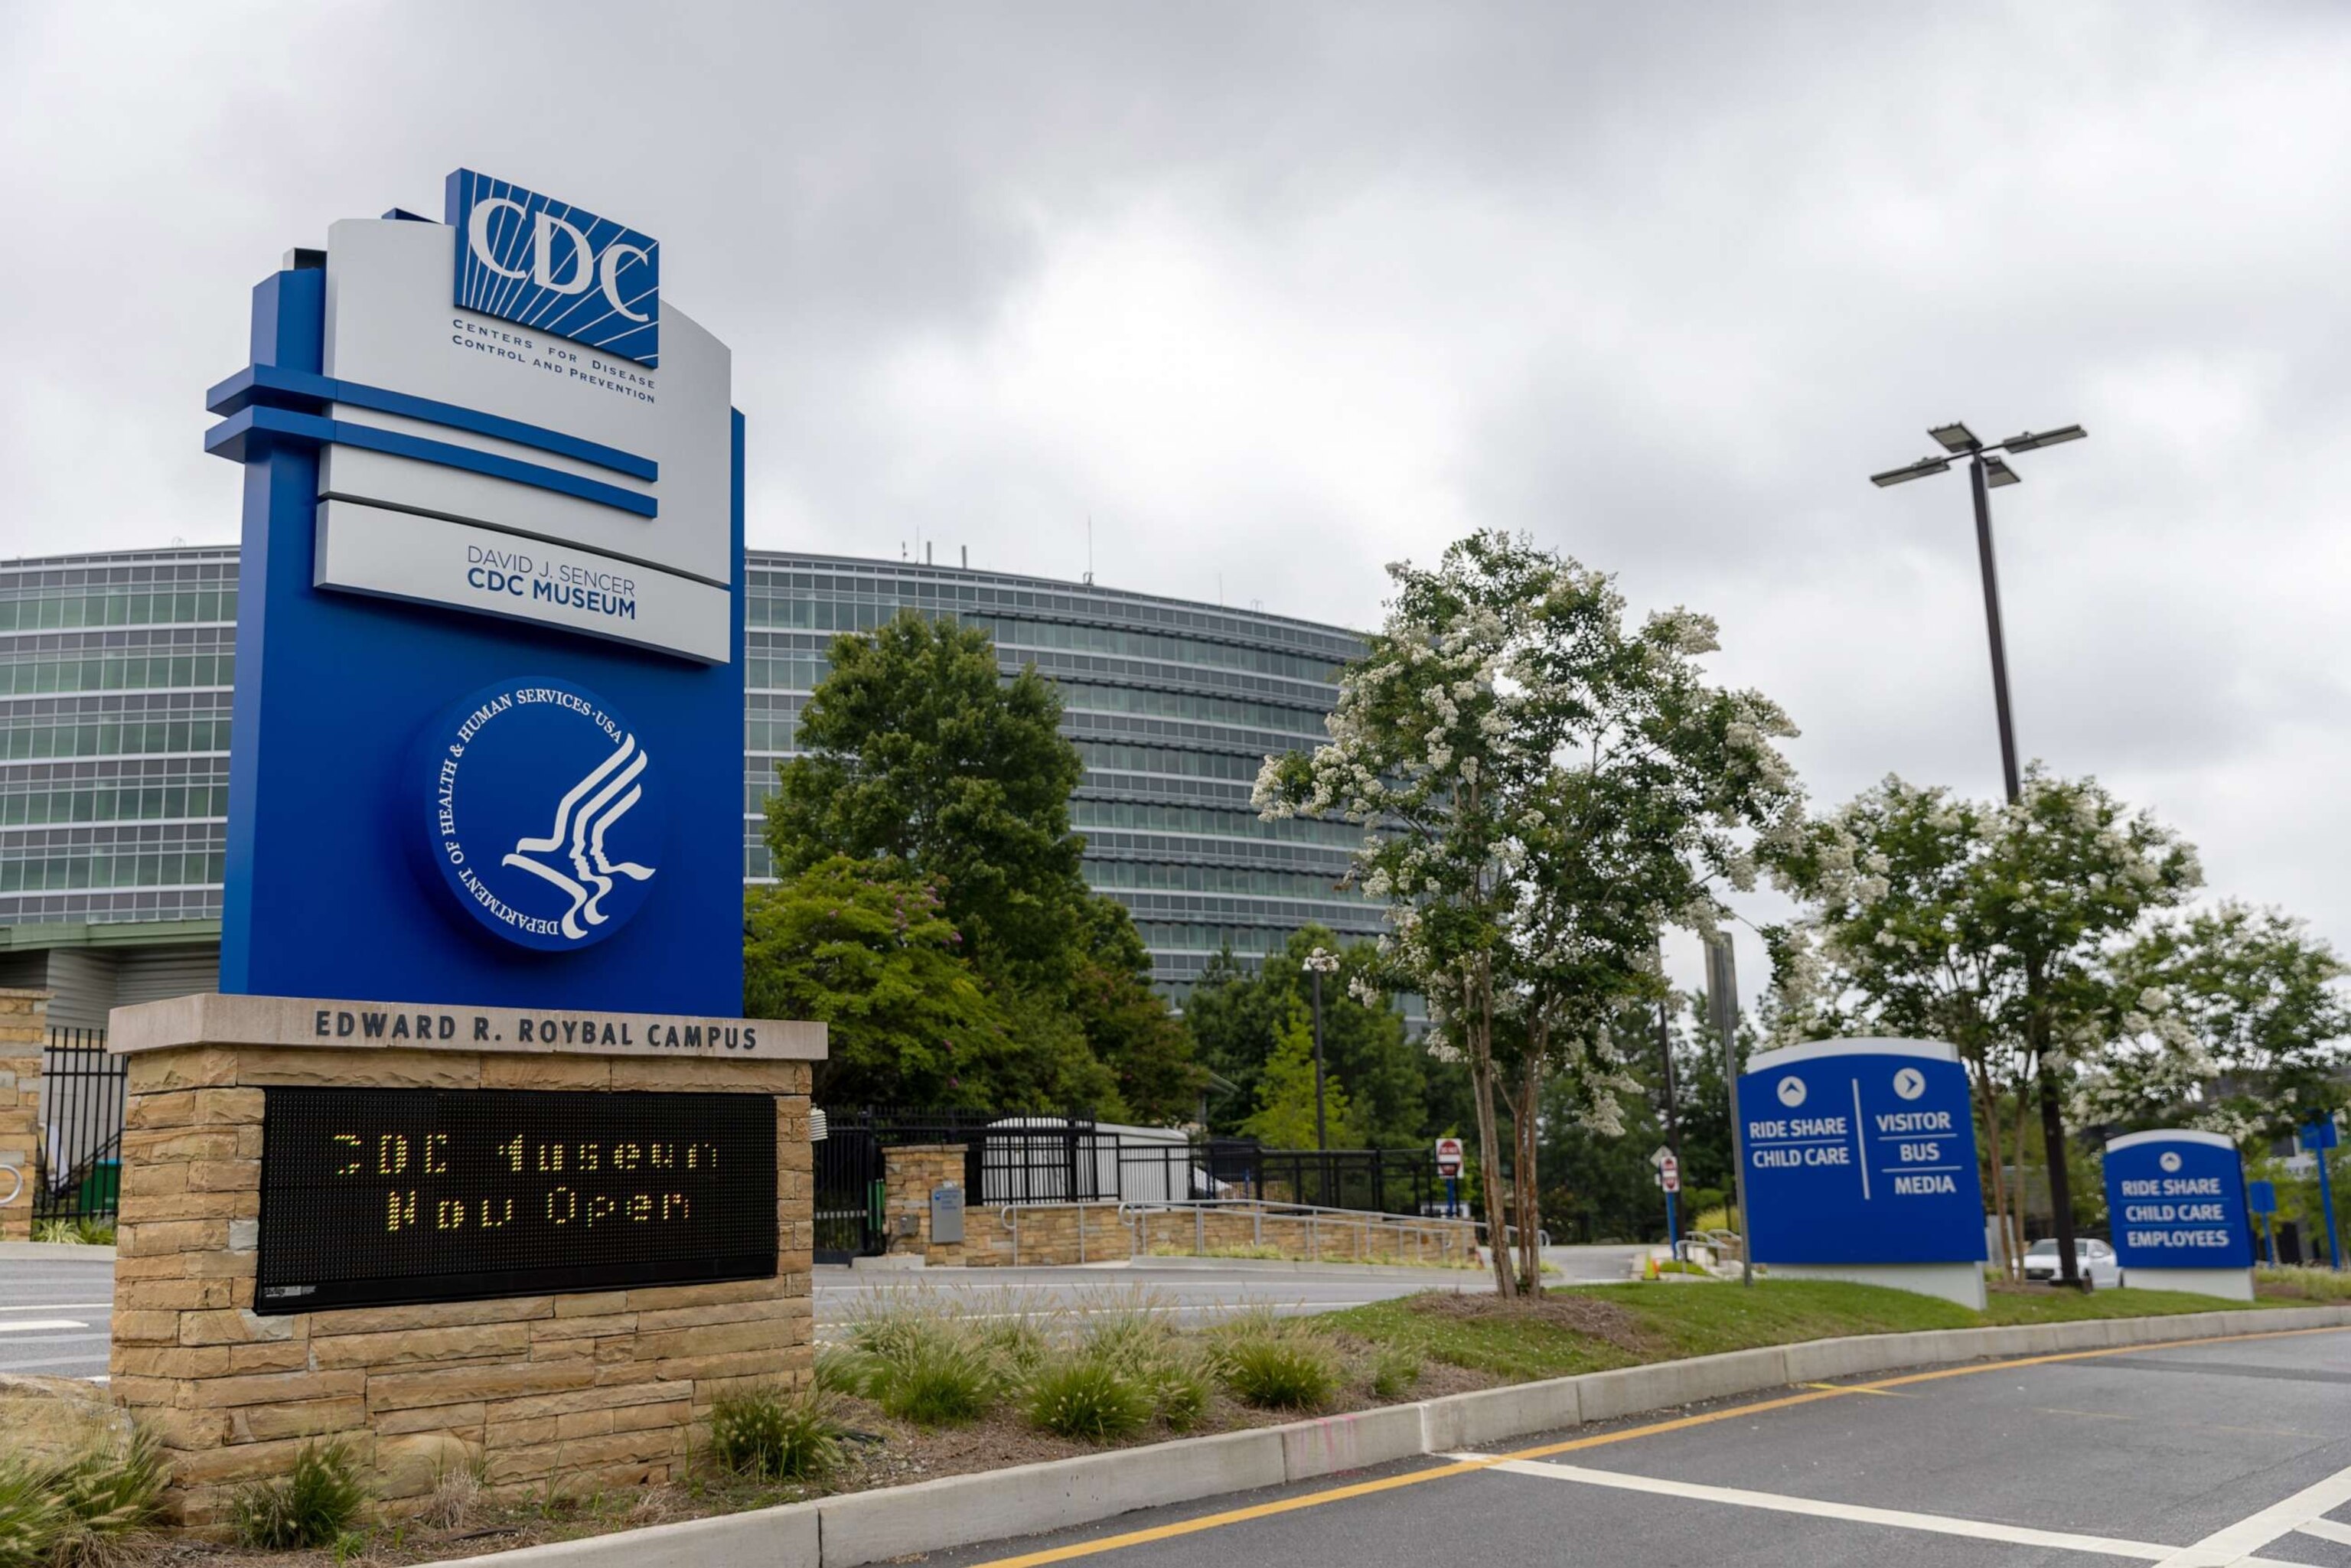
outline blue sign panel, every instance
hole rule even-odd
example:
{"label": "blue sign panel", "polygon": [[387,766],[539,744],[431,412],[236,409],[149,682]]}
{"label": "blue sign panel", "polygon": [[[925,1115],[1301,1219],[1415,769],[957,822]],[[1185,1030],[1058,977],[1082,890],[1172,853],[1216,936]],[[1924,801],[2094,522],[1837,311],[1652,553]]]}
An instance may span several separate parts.
{"label": "blue sign panel", "polygon": [[659,248],[653,238],[587,211],[462,168],[447,176],[446,220],[455,231],[455,305],[569,340],[649,366],[659,365]]}
{"label": "blue sign panel", "polygon": [[2248,1184],[2248,1200],[2252,1213],[2266,1217],[2278,1211],[2274,1183],[2265,1180],[2257,1180]]}
{"label": "blue sign panel", "polygon": [[2254,1254],[2241,1160],[2234,1144],[2219,1134],[2186,1129],[2140,1133],[2114,1140],[2105,1146],[2105,1176],[2113,1242],[2122,1269],[2233,1269],[2250,1266]]}
{"label": "blue sign panel", "polygon": [[2316,1120],[2304,1126],[2299,1133],[2300,1146],[2305,1151],[2319,1152],[2337,1147],[2339,1141],[2339,1133],[2335,1122],[2331,1116]]}
{"label": "blue sign panel", "polygon": [[1851,1040],[1802,1046],[1760,1055],[1739,1083],[1739,1104],[1745,1133],[1749,1220],[1756,1261],[1792,1264],[1980,1263],[1986,1256],[1985,1221],[1967,1079],[1950,1046],[1928,1041]]}

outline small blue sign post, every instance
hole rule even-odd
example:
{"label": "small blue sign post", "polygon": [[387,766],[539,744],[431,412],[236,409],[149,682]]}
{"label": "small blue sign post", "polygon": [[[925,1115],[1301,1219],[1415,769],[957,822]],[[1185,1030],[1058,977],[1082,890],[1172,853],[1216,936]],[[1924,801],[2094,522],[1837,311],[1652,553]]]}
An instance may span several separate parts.
{"label": "small blue sign post", "polygon": [[1968,1082],[1955,1047],[1941,1041],[1863,1038],[1816,1042],[1759,1054],[1738,1082],[1753,1259],[1779,1277],[1834,1278],[1917,1291],[1981,1310],[1984,1304],[1985,1219]]}
{"label": "small blue sign post", "polygon": [[2329,1154],[2339,1143],[2339,1134],[2334,1118],[2330,1115],[2314,1121],[2300,1130],[2301,1147],[2314,1155],[2318,1168],[2327,1256],[2331,1269],[2341,1270],[2343,1263],[2332,1198]]}
{"label": "small blue sign post", "polygon": [[2248,1184],[2248,1200],[2251,1210],[2261,1220],[2266,1261],[2273,1269],[2278,1264],[2273,1219],[2277,1208],[2274,1184],[2266,1180],[2256,1180]]}
{"label": "small blue sign post", "polygon": [[2233,1142],[2221,1134],[2196,1130],[2174,1129],[2138,1133],[2112,1140],[2105,1145],[2105,1179],[2115,1246],[2125,1287],[2186,1291],[2241,1301],[2252,1301],[2253,1252],[2241,1159]]}

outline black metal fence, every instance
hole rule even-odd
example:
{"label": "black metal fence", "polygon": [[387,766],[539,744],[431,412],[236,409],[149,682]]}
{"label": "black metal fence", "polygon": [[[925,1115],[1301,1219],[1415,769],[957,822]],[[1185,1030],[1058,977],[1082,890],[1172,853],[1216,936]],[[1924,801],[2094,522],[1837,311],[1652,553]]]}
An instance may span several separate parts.
{"label": "black metal fence", "polygon": [[52,1028],[43,1057],[41,1106],[45,1133],[37,1165],[34,1218],[37,1224],[53,1221],[111,1224],[119,1206],[121,1139],[126,1099],[127,1059],[108,1054],[104,1030]]}
{"label": "black metal fence", "polygon": [[818,1261],[840,1262],[884,1249],[885,1149],[913,1145],[960,1145],[964,1151],[963,1188],[971,1206],[1084,1202],[1152,1203],[1241,1199],[1406,1215],[1439,1213],[1443,1193],[1429,1155],[1417,1150],[1271,1151],[1250,1140],[1149,1137],[1102,1126],[1084,1116],[869,1109],[827,1112],[827,1131],[815,1154],[816,1243]]}

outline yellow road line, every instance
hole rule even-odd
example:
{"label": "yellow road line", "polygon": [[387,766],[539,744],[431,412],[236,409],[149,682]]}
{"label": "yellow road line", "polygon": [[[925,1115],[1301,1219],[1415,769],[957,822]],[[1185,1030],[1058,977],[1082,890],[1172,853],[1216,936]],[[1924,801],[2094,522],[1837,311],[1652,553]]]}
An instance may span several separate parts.
{"label": "yellow road line", "polygon": [[1467,1459],[1081,1542],[991,1561],[976,1568],[1032,1568],[1171,1539],[1487,1469],[1506,1462],[1541,1458],[1859,1394],[1884,1394],[1904,1385],[1971,1375],[2094,1358],[2136,1351],[2153,1351],[2346,1331],[2332,1327],[2218,1335],[2046,1354],[1956,1366],[1858,1384],[1802,1385],[1809,1391],[1489,1457]]}

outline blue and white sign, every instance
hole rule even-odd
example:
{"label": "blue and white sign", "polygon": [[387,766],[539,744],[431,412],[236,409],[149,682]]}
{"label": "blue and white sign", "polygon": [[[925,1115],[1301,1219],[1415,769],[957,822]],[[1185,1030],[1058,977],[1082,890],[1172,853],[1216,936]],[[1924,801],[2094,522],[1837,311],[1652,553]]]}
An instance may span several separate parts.
{"label": "blue and white sign", "polygon": [[447,176],[446,213],[456,244],[455,305],[652,366],[660,363],[660,250],[654,239],[590,212],[462,168]]}
{"label": "blue and white sign", "polygon": [[450,181],[447,225],[394,213],[329,224],[325,251],[299,250],[253,291],[252,364],[211,391],[207,449],[243,464],[246,478],[221,975],[224,993],[735,1016],[741,1009],[743,420],[731,407],[731,350],[658,293],[659,248],[642,233],[463,170]]}
{"label": "blue and white sign", "polygon": [[[1754,1260],[1766,1265],[1819,1266],[1834,1276],[1908,1284],[1907,1278],[1871,1272],[1896,1266],[1961,1265],[1952,1287],[1980,1300],[1985,1246],[1984,1215],[1968,1082],[1954,1048],[1940,1041],[1849,1039],[1802,1045],[1757,1055],[1740,1082],[1738,1102],[1744,1132],[1749,1222]],[[1949,1294],[1940,1283],[1917,1287]]]}
{"label": "blue and white sign", "polygon": [[660,771],[632,725],[594,692],[552,677],[533,676],[502,682],[468,695],[428,727],[420,753],[427,852],[460,910],[497,938],[532,948],[557,952],[589,946],[618,932],[648,899],[657,881],[667,833],[659,797]]}
{"label": "blue and white sign", "polygon": [[2180,1129],[2138,1133],[2109,1141],[2105,1149],[2105,1178],[2112,1239],[2126,1286],[2194,1290],[2250,1300],[2249,1270],[2254,1255],[2241,1160],[2233,1141],[2215,1133]]}

